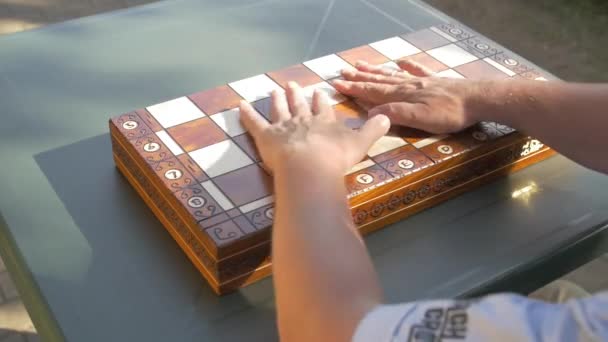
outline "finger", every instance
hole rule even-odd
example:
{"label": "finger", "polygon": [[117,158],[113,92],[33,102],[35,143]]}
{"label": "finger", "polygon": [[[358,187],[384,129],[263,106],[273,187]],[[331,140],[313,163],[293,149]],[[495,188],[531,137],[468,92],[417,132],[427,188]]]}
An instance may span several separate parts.
{"label": "finger", "polygon": [[312,101],[312,113],[315,115],[326,115],[331,113],[331,107],[329,101],[328,95],[324,92],[317,89],[314,91]]}
{"label": "finger", "polygon": [[396,90],[396,86],[391,84],[385,84],[369,82],[356,82],[337,80],[333,82],[334,87],[340,92],[348,96],[354,97],[373,104],[377,104],[389,102],[393,102],[398,100],[398,94]]}
{"label": "finger", "polygon": [[271,118],[271,122],[275,123],[277,122],[289,120],[291,118],[291,114],[288,106],[286,97],[284,92],[280,92],[276,90],[271,93],[271,109],[270,114]]}
{"label": "finger", "polygon": [[346,80],[356,82],[371,82],[387,84],[398,84],[404,81],[403,77],[388,76],[383,74],[379,74],[373,73],[354,70],[346,70],[342,72],[342,74]]}
{"label": "finger", "polygon": [[393,124],[414,128],[430,132],[436,132],[439,124],[436,120],[436,116],[432,115],[430,109],[426,104],[420,103],[414,103],[401,102],[397,103],[388,103],[372,108],[368,113],[370,117],[373,117],[380,114],[387,116]]}
{"label": "finger", "polygon": [[360,71],[365,72],[395,77],[405,78],[412,77],[406,71],[400,70],[393,67],[386,66],[382,65],[375,65],[367,63],[363,61],[359,61],[356,65],[356,69]]}
{"label": "finger", "polygon": [[431,76],[435,73],[431,71],[431,70],[424,66],[411,60],[407,59],[397,61],[397,65],[402,69],[414,76],[422,77],[426,77]]}
{"label": "finger", "polygon": [[303,91],[301,87],[295,82],[288,82],[287,91],[286,91],[289,110],[293,116],[303,116],[310,115],[310,108]]}
{"label": "finger", "polygon": [[241,121],[243,125],[251,134],[255,138],[265,129],[270,125],[251,105],[251,104],[245,101],[240,101],[240,115]]}
{"label": "finger", "polygon": [[389,132],[391,122],[387,116],[379,114],[370,119],[360,128],[358,132],[359,138],[358,140],[360,144],[362,150],[366,153],[376,141]]}

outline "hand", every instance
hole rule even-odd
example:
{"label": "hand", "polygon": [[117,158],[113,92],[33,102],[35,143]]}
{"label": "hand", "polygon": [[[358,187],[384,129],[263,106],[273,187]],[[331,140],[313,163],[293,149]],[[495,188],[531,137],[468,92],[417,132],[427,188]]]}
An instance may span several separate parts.
{"label": "hand", "polygon": [[271,123],[267,122],[249,103],[242,101],[240,105],[241,119],[245,127],[253,137],[265,164],[272,172],[286,168],[303,166],[336,171],[341,176],[355,164],[361,161],[373,143],[387,133],[391,123],[386,116],[382,115],[375,116],[357,131],[351,130],[338,121],[325,93],[318,91],[314,93],[311,107],[306,100],[302,90],[295,82],[290,82],[285,94],[276,91],[272,93],[271,117]]}
{"label": "hand", "polygon": [[479,93],[480,86],[477,82],[461,79],[456,79],[432,77],[432,72],[420,65],[406,60],[397,62],[402,71],[395,70],[360,62],[356,65],[357,70],[344,70],[343,75],[346,81],[335,81],[334,85],[337,90],[347,95],[357,98],[373,107],[369,112],[370,117],[380,114],[388,116],[393,124],[411,127],[436,134],[457,132],[478,122],[472,109]]}

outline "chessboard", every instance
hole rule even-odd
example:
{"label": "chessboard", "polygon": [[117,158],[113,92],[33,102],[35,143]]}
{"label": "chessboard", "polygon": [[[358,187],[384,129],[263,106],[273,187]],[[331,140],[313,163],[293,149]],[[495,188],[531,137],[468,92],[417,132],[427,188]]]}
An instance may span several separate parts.
{"label": "chessboard", "polygon": [[[240,123],[238,105],[243,98],[269,120],[270,91],[285,88],[288,81],[297,81],[310,99],[315,88],[328,93],[337,115],[347,128],[358,129],[367,119],[367,111],[353,99],[336,92],[330,81],[339,77],[342,69],[351,68],[358,60],[397,69],[395,61],[405,57],[420,63],[441,77],[548,80],[551,76],[531,66],[502,47],[466,28],[451,24],[443,24],[400,36],[396,36],[354,48],[153,105],[114,117],[109,121],[114,159],[117,166],[208,282],[216,293],[225,294],[271,274],[270,241],[274,210],[273,185],[271,177],[265,170],[253,140]],[[434,135],[408,128],[396,127],[371,147],[366,158],[344,175],[354,222],[362,233],[366,234],[501,176],[508,174],[552,155],[553,151],[541,142],[498,123],[483,122],[457,134]]]}

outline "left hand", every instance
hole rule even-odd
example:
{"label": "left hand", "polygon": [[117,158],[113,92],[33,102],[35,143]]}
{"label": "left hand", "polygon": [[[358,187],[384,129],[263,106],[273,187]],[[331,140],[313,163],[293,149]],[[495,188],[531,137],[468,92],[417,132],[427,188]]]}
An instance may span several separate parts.
{"label": "left hand", "polygon": [[304,97],[303,90],[294,82],[290,82],[285,93],[276,91],[272,93],[271,123],[267,122],[248,102],[242,101],[240,105],[241,120],[254,139],[265,165],[274,173],[285,170],[303,168],[318,168],[342,175],[353,166],[362,160],[373,143],[388,132],[390,125],[389,119],[383,115],[379,115],[368,121],[357,131],[351,130],[338,121],[325,93],[316,91],[313,96],[311,107]]}

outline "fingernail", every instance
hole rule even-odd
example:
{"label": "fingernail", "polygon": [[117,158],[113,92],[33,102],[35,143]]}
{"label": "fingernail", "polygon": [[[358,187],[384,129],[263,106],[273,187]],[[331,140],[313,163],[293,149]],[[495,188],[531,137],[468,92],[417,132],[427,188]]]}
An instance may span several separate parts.
{"label": "fingernail", "polygon": [[296,82],[292,81],[289,81],[287,85],[288,85],[289,88],[297,88],[299,86]]}
{"label": "fingernail", "polygon": [[391,124],[390,120],[386,115],[382,114],[377,114],[373,117],[376,118],[382,126],[390,126]]}
{"label": "fingernail", "polygon": [[357,66],[359,66],[367,64],[365,61],[361,60],[357,60],[355,64]]}

